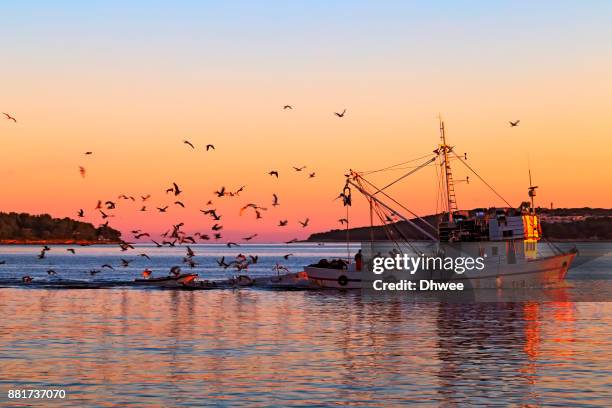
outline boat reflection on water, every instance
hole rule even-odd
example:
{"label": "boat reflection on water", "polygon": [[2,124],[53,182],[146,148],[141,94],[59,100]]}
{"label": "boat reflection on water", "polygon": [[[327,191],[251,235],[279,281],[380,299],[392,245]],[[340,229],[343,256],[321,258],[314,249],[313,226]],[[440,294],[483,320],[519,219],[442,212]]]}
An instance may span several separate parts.
{"label": "boat reflection on water", "polygon": [[[438,356],[441,366],[437,374],[441,386],[438,390],[441,400],[448,404],[489,405],[494,401],[526,406],[538,406],[552,404],[590,404],[599,405],[606,397],[596,392],[589,397],[588,393],[580,392],[580,380],[571,371],[590,358],[598,352],[597,346],[588,351],[593,355],[583,355],[577,360],[575,343],[584,341],[585,333],[579,333],[576,324],[576,309],[583,305],[562,300],[568,295],[560,288],[556,297],[560,300],[543,303],[530,302],[520,303],[510,303],[440,304],[437,319],[437,336]],[[606,375],[586,376],[584,378],[598,378],[599,386],[605,386]],[[556,388],[559,393],[549,392]]]}

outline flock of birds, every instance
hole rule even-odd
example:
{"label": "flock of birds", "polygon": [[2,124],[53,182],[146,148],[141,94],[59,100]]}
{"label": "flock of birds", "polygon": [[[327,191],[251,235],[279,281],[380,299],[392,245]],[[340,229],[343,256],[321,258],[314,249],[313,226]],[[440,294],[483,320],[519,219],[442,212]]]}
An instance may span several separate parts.
{"label": "flock of birds", "polygon": [[[191,268],[195,268],[198,264],[195,259],[196,254],[190,245],[211,240],[218,241],[222,239],[223,226],[220,222],[222,217],[213,206],[213,201],[209,200],[206,204],[206,208],[198,210],[204,215],[209,217],[214,223],[207,232],[196,232],[190,236],[183,229],[184,223],[177,223],[161,235],[161,239],[157,241],[151,238],[151,234],[138,229],[130,231],[136,241],[146,238],[158,248],[185,245],[186,253],[181,262]],[[140,202],[140,212],[148,211],[147,204],[152,194],[141,195],[137,197],[121,193],[116,200],[98,200],[94,208],[103,222],[99,227],[101,232],[104,228],[109,228],[109,218],[113,217],[113,210],[117,209],[120,200],[128,200],[132,202]],[[259,255],[245,255],[240,253],[232,260],[226,260],[225,255],[216,261],[217,265],[225,269],[232,268],[238,271],[246,270],[249,266],[258,263]],[[250,202],[240,208],[239,215],[242,216],[248,212],[252,213],[256,219],[262,219],[268,207]],[[179,199],[184,190],[174,181],[165,191],[165,195],[171,195],[174,200],[172,204],[185,208],[185,203]],[[234,190],[230,190],[223,186],[213,193],[216,199],[238,197],[245,190],[246,186],[242,186]],[[121,252],[134,251],[138,249],[132,243],[122,240],[118,244]],[[115,271],[115,266],[107,263],[89,271],[90,275],[94,276],[106,269]],[[45,244],[37,257],[41,260],[46,258],[46,253],[53,248]],[[120,267],[127,268],[135,259],[120,258]],[[271,207],[278,207],[280,203],[278,194],[272,193]],[[302,228],[308,228],[310,221],[310,217],[297,221]],[[272,169],[267,174],[271,177],[278,179],[281,173],[278,169]],[[277,271],[283,271],[290,272],[288,268],[277,262],[273,269]],[[243,242],[248,242],[257,237],[259,233],[254,233],[242,238]],[[166,213],[170,205],[154,207],[158,213]],[[81,208],[76,211],[77,218],[86,218],[86,210]],[[83,166],[79,166],[79,175],[85,179],[88,170]],[[183,144],[195,150],[197,146],[189,140],[182,140]],[[297,173],[305,171],[308,167],[303,166],[293,166],[293,170]],[[228,241],[224,244],[229,248],[240,247],[239,243]],[[278,221],[277,227],[286,227],[290,221],[282,219]],[[151,277],[152,271],[147,267],[141,274],[146,278]],[[215,151],[215,145],[206,143],[205,152]],[[345,117],[347,110],[333,113],[338,118]],[[174,275],[180,274],[180,267],[173,267],[170,272]],[[307,172],[307,179],[316,178],[316,171]],[[136,256],[150,260],[151,258],[147,253],[140,253]],[[7,120],[17,121],[12,115],[3,112]],[[33,278],[25,275],[22,279],[25,283],[31,282]],[[69,248],[65,250],[73,255],[77,253],[76,248]],[[46,272],[51,276],[57,275],[57,271],[50,269]],[[289,253],[282,256],[283,260],[288,260],[294,253]],[[297,243],[299,239],[295,238],[285,242],[287,244]],[[284,105],[283,110],[293,110],[293,105]],[[94,155],[94,151],[86,151],[83,155],[88,156]],[[340,224],[349,222],[345,219],[339,219]],[[80,243],[81,246],[92,245],[89,243]],[[0,261],[4,265],[7,261]]]}
{"label": "flock of birds", "polygon": [[[206,208],[198,210],[204,215],[209,217],[214,223],[210,228],[210,232],[197,232],[192,235],[187,234],[183,229],[184,223],[177,223],[161,235],[161,243],[151,238],[150,234],[139,229],[131,230],[134,240],[147,238],[158,248],[185,245],[186,253],[181,262],[193,269],[199,264],[194,259],[196,255],[189,244],[198,244],[197,238],[200,242],[212,240],[218,241],[222,239],[223,226],[220,222],[222,217],[213,206],[213,201],[209,200],[206,204]],[[258,263],[258,255],[246,255],[239,253],[231,262],[222,257],[216,261],[217,265],[225,269],[232,268],[238,271],[246,270],[249,266]],[[100,229],[109,228],[109,218],[114,216],[112,212],[117,208],[118,201],[108,200],[98,200],[94,209],[104,222],[99,225]],[[246,203],[239,211],[240,217],[249,211],[258,219],[264,218],[262,214],[269,209],[256,203]],[[219,199],[224,198],[239,197],[247,186],[242,186],[234,190],[229,190],[224,185],[213,193]],[[179,199],[183,191],[177,183],[173,182],[165,191],[166,195],[170,194],[174,199],[173,204],[185,208],[184,202]],[[140,201],[140,212],[148,211],[146,202],[151,198],[151,194],[141,195],[137,198],[131,195],[121,194],[116,200]],[[133,251],[137,249],[131,243],[121,240],[118,244],[121,252]],[[95,275],[106,269],[115,270],[114,265],[104,264],[98,269],[89,270],[90,275]],[[120,258],[120,267],[127,268],[135,259]],[[50,246],[45,245],[39,254],[37,259],[45,259],[47,252],[51,250]],[[271,206],[276,207],[280,205],[279,196],[273,192]],[[281,176],[279,170],[273,169],[266,174],[277,179]],[[299,224],[304,228],[308,227],[311,218],[307,217],[303,220],[298,220]],[[241,238],[244,242],[248,242],[257,237],[257,232]],[[170,204],[154,208],[160,213],[166,213]],[[88,170],[83,166],[79,166],[79,174],[85,179]],[[290,271],[286,267],[276,262],[275,271]],[[239,243],[228,241],[224,244],[229,248],[240,247]],[[307,166],[293,166],[293,170],[297,173],[305,171]],[[277,227],[286,227],[290,221],[282,219],[278,221]],[[195,150],[196,146],[190,140],[183,140],[183,144]],[[11,115],[2,111],[7,120],[17,123],[17,119]],[[82,207],[76,213],[77,217],[82,218],[86,216],[85,211]],[[143,271],[142,275],[146,278],[151,277],[152,271],[148,268]],[[215,150],[215,145],[206,143],[205,152]],[[347,110],[333,113],[338,118],[345,117]],[[180,274],[180,267],[172,267],[171,274],[176,275]],[[342,217],[337,221],[342,225],[348,225],[348,219]],[[510,127],[519,126],[520,120],[509,121]],[[136,256],[150,260],[150,256],[145,253],[140,253]],[[31,276],[23,276],[23,282],[28,283],[32,281]],[[51,276],[57,275],[56,270],[50,269],[46,272]],[[293,105],[284,105],[282,110],[293,110]],[[315,178],[316,172],[308,172],[308,179]],[[345,205],[347,198],[341,192],[337,198],[342,198]],[[67,251],[76,255],[76,249],[67,247]],[[284,243],[288,244],[294,243],[299,240],[295,238]],[[283,260],[288,260],[292,253],[282,256]],[[93,151],[87,151],[83,154],[87,156],[93,155]],[[82,246],[91,245],[82,242]],[[7,261],[0,261],[1,266]]]}

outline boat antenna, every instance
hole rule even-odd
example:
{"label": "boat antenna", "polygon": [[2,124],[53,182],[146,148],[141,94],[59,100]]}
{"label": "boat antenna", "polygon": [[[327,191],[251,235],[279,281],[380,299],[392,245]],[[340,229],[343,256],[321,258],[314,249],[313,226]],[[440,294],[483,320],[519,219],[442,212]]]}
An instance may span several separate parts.
{"label": "boat antenna", "polygon": [[536,195],[536,190],[539,186],[533,186],[530,165],[530,161],[528,156],[528,163],[529,183],[528,194],[530,198],[531,202],[531,214],[535,214],[535,210],[534,199]]}

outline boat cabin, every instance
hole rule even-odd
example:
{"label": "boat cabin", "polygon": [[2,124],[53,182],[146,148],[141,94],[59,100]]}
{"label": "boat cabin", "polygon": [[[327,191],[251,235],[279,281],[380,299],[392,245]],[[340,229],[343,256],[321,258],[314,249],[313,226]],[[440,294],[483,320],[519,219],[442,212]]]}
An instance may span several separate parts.
{"label": "boat cabin", "polygon": [[538,216],[525,211],[512,208],[479,208],[468,211],[455,211],[450,221],[448,216],[437,226],[440,242],[463,242],[486,241],[529,240],[539,240],[541,236],[541,230]]}

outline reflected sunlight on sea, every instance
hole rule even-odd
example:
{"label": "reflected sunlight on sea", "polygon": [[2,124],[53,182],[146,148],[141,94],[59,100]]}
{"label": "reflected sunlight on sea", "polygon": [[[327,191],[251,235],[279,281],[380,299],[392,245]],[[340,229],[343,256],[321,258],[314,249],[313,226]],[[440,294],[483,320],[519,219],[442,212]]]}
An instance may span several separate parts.
{"label": "reflected sunlight on sea", "polygon": [[[455,304],[418,303],[399,297],[385,299],[364,296],[361,292],[237,290],[189,291],[158,291],[127,288],[96,290],[68,290],[11,287],[0,289],[0,402],[6,406],[9,388],[64,388],[68,398],[63,401],[20,401],[25,405],[115,406],[288,405],[353,405],[386,406],[418,402],[430,405],[610,406],[612,399],[612,332],[611,303],[552,301],[548,302]],[[54,248],[41,266],[34,257],[38,248],[3,247],[0,256],[8,262],[0,267],[2,277],[25,273],[46,278],[45,268],[52,267],[71,278],[91,278],[82,271],[106,261],[117,262],[123,255],[114,248],[87,247],[88,256],[73,257]],[[263,260],[258,273],[266,275],[284,253],[294,253],[291,270],[325,256],[342,255],[343,247],[306,245],[288,247],[283,245],[239,248],[244,253],[258,252]],[[224,277],[227,272],[214,267],[212,260],[227,250],[195,246],[194,251],[203,255],[200,275]],[[152,257],[153,269],[161,271],[185,250],[176,248]],[[134,278],[146,263],[139,264],[107,275]],[[611,271],[608,258],[603,260],[605,271]]]}

